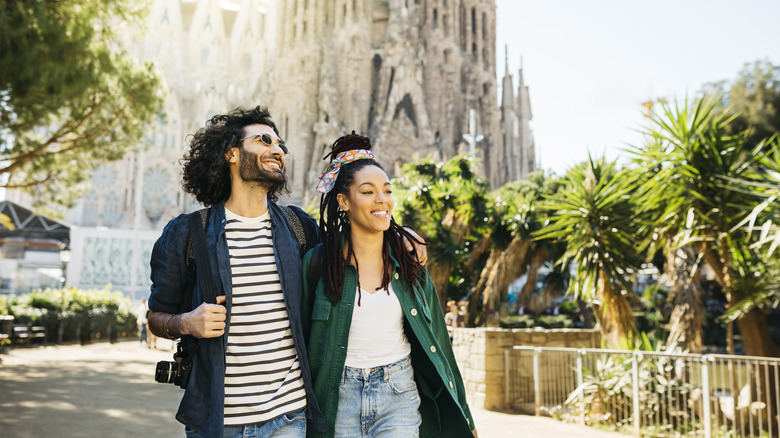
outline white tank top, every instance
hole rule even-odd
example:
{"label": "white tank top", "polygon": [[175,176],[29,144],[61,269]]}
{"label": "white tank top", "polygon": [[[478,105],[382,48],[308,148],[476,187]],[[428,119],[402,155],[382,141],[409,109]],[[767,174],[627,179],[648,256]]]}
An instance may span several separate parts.
{"label": "white tank top", "polygon": [[411,348],[403,330],[403,312],[399,301],[390,283],[387,290],[381,290],[371,293],[361,290],[360,307],[356,296],[352,317],[345,365],[354,368],[371,368],[390,364],[409,356]]}

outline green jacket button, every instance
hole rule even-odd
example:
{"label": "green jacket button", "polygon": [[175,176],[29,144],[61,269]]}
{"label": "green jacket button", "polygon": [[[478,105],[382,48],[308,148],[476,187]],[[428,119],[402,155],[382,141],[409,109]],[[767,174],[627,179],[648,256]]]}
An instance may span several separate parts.
{"label": "green jacket button", "polygon": [[437,350],[435,346],[432,346],[431,345],[430,350],[432,353],[436,353]]}
{"label": "green jacket button", "polygon": [[410,313],[412,316],[416,316],[418,312],[417,311],[416,309],[411,309]]}
{"label": "green jacket button", "polygon": [[396,272],[394,275],[394,277],[397,281],[399,278],[399,273]]}
{"label": "green jacket button", "polygon": [[449,385],[451,389],[454,387],[453,383],[451,382],[453,381],[449,381]]}

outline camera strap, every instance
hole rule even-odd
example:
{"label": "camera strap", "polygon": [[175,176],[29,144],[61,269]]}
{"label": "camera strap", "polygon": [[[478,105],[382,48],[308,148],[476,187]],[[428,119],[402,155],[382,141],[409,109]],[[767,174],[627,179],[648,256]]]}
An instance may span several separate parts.
{"label": "camera strap", "polygon": [[217,291],[212,274],[211,265],[209,261],[204,228],[205,221],[202,212],[207,210],[202,210],[200,212],[196,212],[189,215],[189,227],[193,245],[197,279],[201,286],[204,297],[204,302],[212,304],[216,304]]}

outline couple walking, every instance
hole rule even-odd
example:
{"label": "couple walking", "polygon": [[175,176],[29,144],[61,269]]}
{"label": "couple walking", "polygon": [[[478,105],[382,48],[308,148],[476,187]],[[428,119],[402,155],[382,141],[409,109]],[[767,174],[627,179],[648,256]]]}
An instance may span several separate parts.
{"label": "couple walking", "polygon": [[[198,339],[189,381],[176,416],[188,436],[209,437],[468,437],[476,435],[459,370],[453,356],[437,294],[425,268],[426,250],[419,236],[395,223],[392,217],[393,199],[389,178],[372,154],[370,139],[353,133],[337,139],[326,158],[329,162],[316,189],[322,194],[319,225],[298,207],[282,207],[275,202],[287,189],[285,157],[289,152],[266,108],[258,107],[215,116],[193,136],[183,160],[183,188],[207,208],[203,215],[208,264],[189,269],[188,252],[193,247],[188,214],[170,220],[155,244],[151,258],[150,330],[166,338]],[[216,299],[207,303],[207,288],[217,289]]]}

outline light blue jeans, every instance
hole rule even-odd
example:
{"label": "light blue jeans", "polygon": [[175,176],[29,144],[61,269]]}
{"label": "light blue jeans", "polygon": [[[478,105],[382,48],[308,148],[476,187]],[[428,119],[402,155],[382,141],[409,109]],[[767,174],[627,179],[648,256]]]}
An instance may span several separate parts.
{"label": "light blue jeans", "polygon": [[339,400],[335,428],[335,438],[418,438],[421,419],[419,412],[420,399],[414,377],[411,359],[408,357],[394,363],[376,368],[366,369],[346,367],[339,390]]}
{"label": "light blue jeans", "polygon": [[[306,432],[306,416],[305,409],[298,412],[286,414],[272,421],[266,423],[243,426],[225,426],[223,436],[225,438],[305,438]],[[185,432],[187,437],[206,438],[201,432],[190,432],[185,427]]]}

